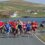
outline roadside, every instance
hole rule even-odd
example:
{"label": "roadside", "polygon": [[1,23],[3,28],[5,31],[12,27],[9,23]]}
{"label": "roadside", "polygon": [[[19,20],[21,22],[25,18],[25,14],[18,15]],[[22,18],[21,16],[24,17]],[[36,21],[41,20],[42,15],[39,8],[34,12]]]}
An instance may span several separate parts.
{"label": "roadside", "polygon": [[41,42],[45,43],[45,30],[44,29],[42,30],[37,30],[36,34],[35,35]]}

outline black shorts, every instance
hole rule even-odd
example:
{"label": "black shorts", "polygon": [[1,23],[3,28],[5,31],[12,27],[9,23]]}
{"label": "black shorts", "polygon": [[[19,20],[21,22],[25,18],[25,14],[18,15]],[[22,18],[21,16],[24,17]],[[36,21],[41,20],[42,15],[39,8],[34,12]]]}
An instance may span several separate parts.
{"label": "black shorts", "polygon": [[18,29],[21,31],[22,30],[22,26],[20,25],[18,25]]}
{"label": "black shorts", "polygon": [[2,31],[3,27],[2,28],[1,26],[0,31]]}
{"label": "black shorts", "polygon": [[14,33],[18,33],[18,29],[12,28],[12,32]]}
{"label": "black shorts", "polygon": [[16,35],[18,33],[18,29],[16,29]]}
{"label": "black shorts", "polygon": [[15,30],[16,32],[16,29],[12,27],[12,30],[13,34]]}

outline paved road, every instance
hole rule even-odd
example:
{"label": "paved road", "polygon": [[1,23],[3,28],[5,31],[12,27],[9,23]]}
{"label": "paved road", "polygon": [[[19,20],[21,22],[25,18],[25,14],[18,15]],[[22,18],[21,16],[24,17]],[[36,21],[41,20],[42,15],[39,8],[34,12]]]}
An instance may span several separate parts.
{"label": "paved road", "polygon": [[45,45],[43,44],[34,36],[32,37],[24,37],[12,38],[0,38],[0,45]]}

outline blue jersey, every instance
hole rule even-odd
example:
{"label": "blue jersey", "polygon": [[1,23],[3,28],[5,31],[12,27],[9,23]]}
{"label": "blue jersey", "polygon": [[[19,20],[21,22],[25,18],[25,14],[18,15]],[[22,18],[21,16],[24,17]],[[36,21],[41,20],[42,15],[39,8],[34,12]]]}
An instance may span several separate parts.
{"label": "blue jersey", "polygon": [[31,24],[26,24],[26,27],[31,27]]}
{"label": "blue jersey", "polygon": [[10,24],[6,24],[5,27],[6,28],[6,32],[10,32],[10,29],[11,25]]}
{"label": "blue jersey", "polygon": [[26,31],[30,31],[31,29],[31,24],[26,24],[26,28],[27,26]]}
{"label": "blue jersey", "polygon": [[11,25],[9,24],[7,24],[5,25],[6,29],[10,29],[8,28],[11,27]]}

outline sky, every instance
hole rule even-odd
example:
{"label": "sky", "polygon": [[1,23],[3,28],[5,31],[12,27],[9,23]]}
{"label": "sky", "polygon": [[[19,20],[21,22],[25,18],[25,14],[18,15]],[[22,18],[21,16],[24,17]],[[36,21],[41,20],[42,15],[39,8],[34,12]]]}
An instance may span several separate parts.
{"label": "sky", "polygon": [[7,0],[0,0],[0,2],[3,1],[9,1]]}
{"label": "sky", "polygon": [[45,0],[25,0],[29,2],[38,3],[45,4]]}
{"label": "sky", "polygon": [[[24,0],[29,2],[38,3],[45,4],[45,0]],[[3,1],[8,1],[6,0],[0,0],[0,2]]]}

